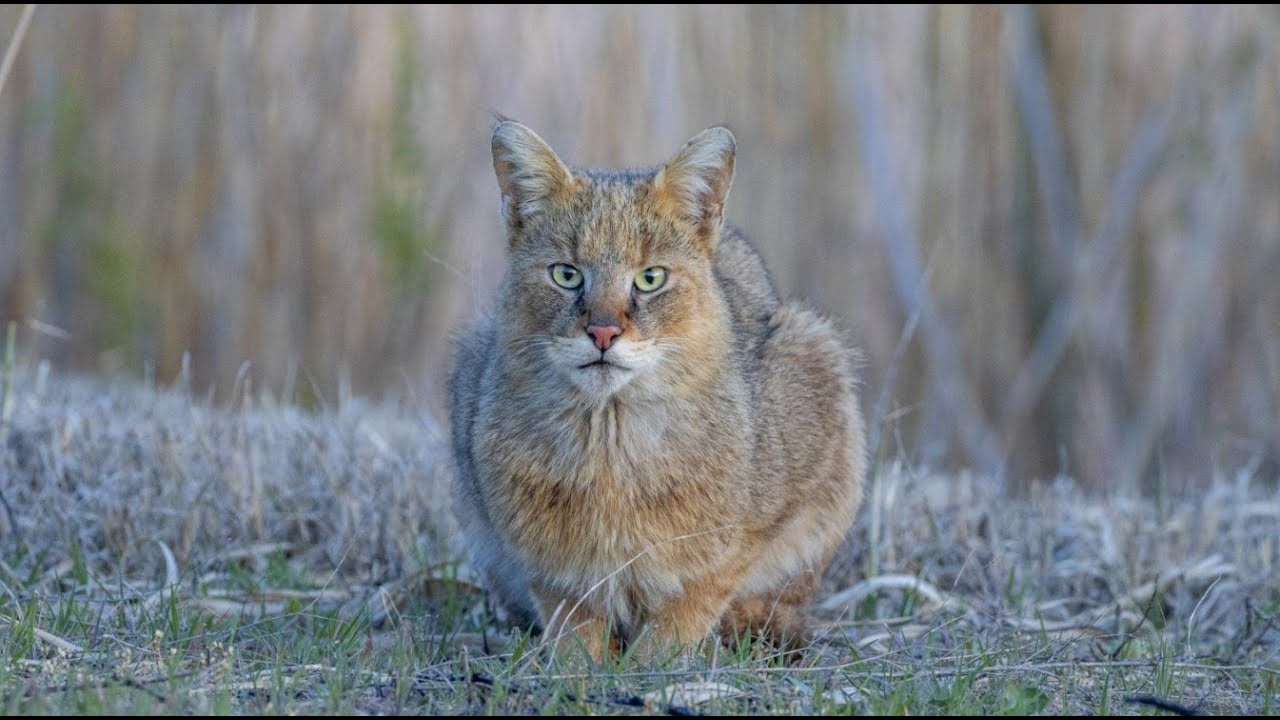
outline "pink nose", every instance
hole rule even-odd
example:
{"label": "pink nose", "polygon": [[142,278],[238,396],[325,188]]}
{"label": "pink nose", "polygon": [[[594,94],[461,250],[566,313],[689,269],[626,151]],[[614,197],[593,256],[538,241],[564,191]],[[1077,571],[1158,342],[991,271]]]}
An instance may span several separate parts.
{"label": "pink nose", "polygon": [[615,326],[601,326],[589,325],[586,332],[593,337],[595,346],[602,351],[608,350],[614,338],[622,334],[622,328]]}

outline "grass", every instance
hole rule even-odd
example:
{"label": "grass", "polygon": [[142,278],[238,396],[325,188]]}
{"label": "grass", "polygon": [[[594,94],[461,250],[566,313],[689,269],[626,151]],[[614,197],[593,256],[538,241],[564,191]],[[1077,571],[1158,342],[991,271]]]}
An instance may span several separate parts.
{"label": "grass", "polygon": [[[19,365],[6,371],[0,434],[0,489],[7,510],[0,519],[0,710],[6,714],[339,714],[374,713],[595,714],[782,713],[967,714],[1153,713],[1161,700],[1206,713],[1280,713],[1280,503],[1275,490],[1246,470],[1217,478],[1202,496],[1157,505],[1142,498],[1086,495],[1064,478],[1014,499],[983,477],[932,473],[890,462],[883,466],[877,504],[867,506],[815,606],[819,636],[799,665],[788,666],[758,647],[708,647],[688,659],[595,665],[583,656],[550,661],[535,639],[515,634],[492,619],[452,534],[444,437],[432,417],[350,400],[312,416],[241,386],[234,409],[218,409],[190,391],[61,377]],[[880,517],[879,542],[867,547],[870,513]]]}

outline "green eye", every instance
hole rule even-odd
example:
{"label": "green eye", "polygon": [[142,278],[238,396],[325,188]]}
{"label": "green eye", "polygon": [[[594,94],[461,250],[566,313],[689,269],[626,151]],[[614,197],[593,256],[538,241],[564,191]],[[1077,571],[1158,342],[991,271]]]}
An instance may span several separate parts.
{"label": "green eye", "polygon": [[582,285],[583,279],[582,274],[578,269],[571,265],[567,264],[555,264],[550,268],[553,281],[559,286],[566,289],[575,289]]}
{"label": "green eye", "polygon": [[664,285],[667,275],[665,268],[655,266],[646,269],[637,274],[634,281],[636,288],[643,292],[651,292],[656,290]]}

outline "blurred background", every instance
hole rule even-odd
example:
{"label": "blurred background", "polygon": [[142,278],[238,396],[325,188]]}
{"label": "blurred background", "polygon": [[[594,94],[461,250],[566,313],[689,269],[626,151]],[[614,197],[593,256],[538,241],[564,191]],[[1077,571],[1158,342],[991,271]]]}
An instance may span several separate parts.
{"label": "blurred background", "polygon": [[[864,402],[879,457],[1001,474],[1016,488],[1067,473],[1091,486],[1190,491],[1242,469],[1274,479],[1280,463],[1280,9],[1264,7],[736,7],[38,7],[0,94],[0,322],[16,321],[19,356],[69,372],[175,381],[185,364],[194,387],[226,400],[238,375],[276,397],[319,409],[344,393],[393,398],[442,417],[451,330],[486,307],[504,268],[504,242],[488,148],[495,111],[534,127],[569,163],[586,166],[657,164],[703,127],[726,122],[739,138],[737,172],[726,215],[751,235],[782,288],[841,318],[865,351]],[[24,8],[0,7],[0,43],[7,48]]]}

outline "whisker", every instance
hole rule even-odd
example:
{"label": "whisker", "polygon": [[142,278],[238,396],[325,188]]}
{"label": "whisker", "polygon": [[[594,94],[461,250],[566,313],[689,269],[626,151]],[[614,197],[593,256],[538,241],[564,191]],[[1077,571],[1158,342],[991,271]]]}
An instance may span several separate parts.
{"label": "whisker", "polygon": [[528,335],[515,338],[506,343],[506,350],[513,351],[529,347],[545,347],[552,344],[552,338],[542,335]]}

